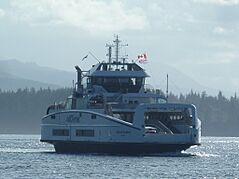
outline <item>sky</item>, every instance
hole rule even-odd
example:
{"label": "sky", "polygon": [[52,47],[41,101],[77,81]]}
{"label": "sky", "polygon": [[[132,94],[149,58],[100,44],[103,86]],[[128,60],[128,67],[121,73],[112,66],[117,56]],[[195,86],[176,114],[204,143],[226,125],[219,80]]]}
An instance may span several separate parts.
{"label": "sky", "polygon": [[147,1],[141,0],[123,0],[119,1],[115,0],[0,0],[0,59],[16,59],[25,62],[33,62],[43,66],[52,67],[69,71],[74,71],[73,67],[78,64],[84,68],[88,68],[91,64],[96,62],[92,57],[82,62],[81,60],[89,51],[101,60],[106,60],[107,49],[105,47],[105,43],[111,43],[115,34],[119,35],[123,43],[130,45],[126,48],[122,48],[121,55],[128,54],[130,59],[136,59],[137,55],[147,52],[148,60],[148,64],[144,67],[155,74],[160,73],[157,68],[162,64],[167,65],[183,73],[191,78],[201,85],[218,90],[222,90],[239,93],[239,0],[151,0]]}

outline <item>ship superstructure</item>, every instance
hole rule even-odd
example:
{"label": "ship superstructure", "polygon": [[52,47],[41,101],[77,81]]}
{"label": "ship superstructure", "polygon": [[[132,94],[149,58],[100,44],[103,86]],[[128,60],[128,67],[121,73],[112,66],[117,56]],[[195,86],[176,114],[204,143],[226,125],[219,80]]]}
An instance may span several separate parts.
{"label": "ship superstructure", "polygon": [[[152,154],[164,152],[176,152],[185,150],[191,146],[200,144],[201,130],[201,121],[197,118],[196,107],[191,104],[181,104],[169,103],[161,90],[153,90],[146,87],[145,79],[150,76],[135,62],[128,62],[125,57],[121,58],[119,54],[120,41],[117,35],[113,45],[107,45],[108,49],[108,61],[99,63],[92,66],[91,70],[85,71],[81,70],[79,66],[75,66],[77,73],[77,81],[72,94],[64,104],[56,105],[51,105],[47,110],[47,115],[42,118],[41,129],[41,141],[50,143],[54,145],[56,152],[61,153],[97,153],[120,154]],[[112,51],[113,47],[116,55],[112,58]],[[87,83],[83,86],[83,79]]]}

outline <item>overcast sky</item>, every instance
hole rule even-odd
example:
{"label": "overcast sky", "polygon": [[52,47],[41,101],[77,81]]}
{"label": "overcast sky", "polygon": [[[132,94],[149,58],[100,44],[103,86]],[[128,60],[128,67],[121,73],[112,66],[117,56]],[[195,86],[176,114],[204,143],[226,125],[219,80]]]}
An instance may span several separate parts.
{"label": "overcast sky", "polygon": [[138,54],[145,52],[147,53],[149,62],[146,66],[150,66],[151,71],[157,72],[158,68],[157,66],[161,63],[171,66],[189,76],[199,83],[210,88],[234,91],[239,92],[239,0],[151,0],[147,1],[141,0],[124,0],[120,1],[100,0],[0,0],[0,57],[3,59],[17,59],[24,62],[34,62],[40,65],[52,67],[69,71],[74,71],[73,67],[78,64],[84,67],[95,62],[92,58],[87,61],[81,62],[81,59],[90,51],[101,60],[105,59],[106,50],[104,44],[109,43],[113,40],[114,34],[118,34],[124,42],[129,44],[128,48],[122,51],[123,55],[126,51],[130,59],[135,59]]}

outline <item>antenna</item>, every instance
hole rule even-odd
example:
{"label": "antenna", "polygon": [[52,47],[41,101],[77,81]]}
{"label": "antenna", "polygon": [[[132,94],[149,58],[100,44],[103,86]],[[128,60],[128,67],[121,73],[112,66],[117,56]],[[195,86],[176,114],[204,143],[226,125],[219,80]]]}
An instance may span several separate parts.
{"label": "antenna", "polygon": [[128,44],[120,45],[121,40],[120,42],[119,37],[120,36],[116,35],[116,38],[113,42],[116,44],[111,47],[115,47],[115,55],[116,63],[120,62],[119,61],[119,51],[120,47],[127,46],[128,46]]}
{"label": "antenna", "polygon": [[119,52],[119,43],[121,42],[118,38],[118,34],[116,37],[116,41],[115,39],[114,41],[116,45],[115,48],[116,46],[115,50],[116,58],[116,62],[118,62]]}
{"label": "antenna", "polygon": [[166,95],[167,100],[168,98],[168,73],[167,75],[167,82]]}

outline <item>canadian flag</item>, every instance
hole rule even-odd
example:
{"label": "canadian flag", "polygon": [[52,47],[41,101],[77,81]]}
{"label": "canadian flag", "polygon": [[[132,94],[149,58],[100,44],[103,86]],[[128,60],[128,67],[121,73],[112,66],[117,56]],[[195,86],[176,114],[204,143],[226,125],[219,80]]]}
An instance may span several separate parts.
{"label": "canadian flag", "polygon": [[138,62],[141,63],[147,63],[147,56],[145,52],[144,54],[140,55],[138,55]]}

